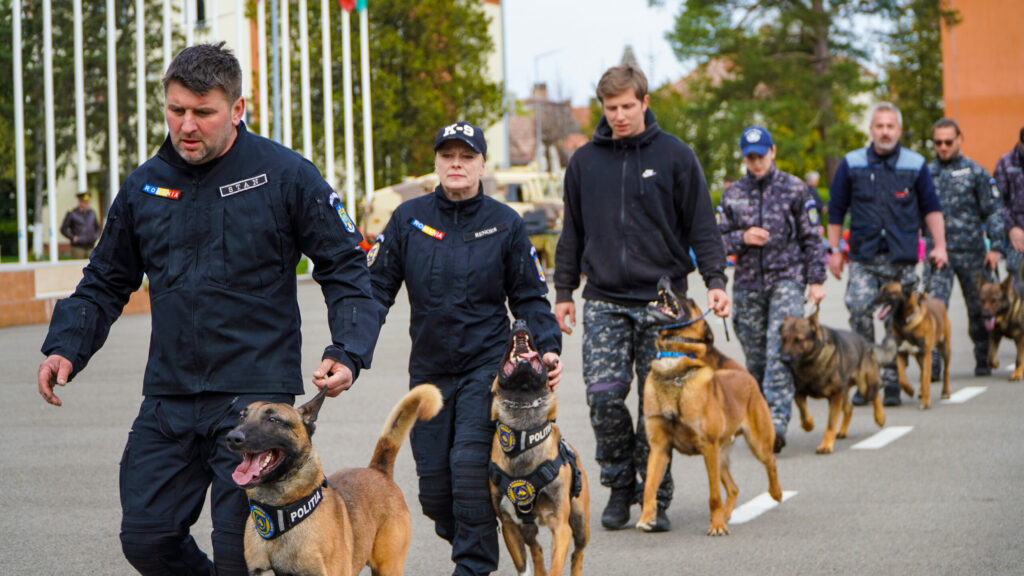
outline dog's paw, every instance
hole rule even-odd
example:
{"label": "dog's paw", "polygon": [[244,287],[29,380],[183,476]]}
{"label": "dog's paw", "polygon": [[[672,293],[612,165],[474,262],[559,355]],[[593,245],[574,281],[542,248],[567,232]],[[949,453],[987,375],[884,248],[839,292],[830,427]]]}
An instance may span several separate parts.
{"label": "dog's paw", "polygon": [[647,522],[641,520],[636,523],[635,528],[642,532],[652,532],[654,527],[653,521],[645,521]]}
{"label": "dog's paw", "polygon": [[1011,376],[1009,379],[1010,382],[1014,382],[1021,381],[1024,376],[1024,372],[1019,372],[1015,371]]}
{"label": "dog's paw", "polygon": [[998,360],[997,359],[993,359],[990,363],[990,368],[995,369],[999,368],[1000,364]]}
{"label": "dog's paw", "polygon": [[727,527],[724,523],[719,524],[713,523],[709,526],[707,531],[707,535],[715,537],[720,536],[725,536],[729,534]]}
{"label": "dog's paw", "polygon": [[950,394],[947,392],[945,392],[941,394],[941,399],[948,399],[950,398]]}
{"label": "dog's paw", "polygon": [[821,444],[816,450],[816,454],[831,454],[833,451],[833,446]]}
{"label": "dog's paw", "polygon": [[809,418],[806,420],[802,420],[801,425],[802,429],[807,432],[813,431],[815,425],[813,418]]}
{"label": "dog's paw", "polygon": [[930,402],[924,402],[922,401],[919,406],[920,411],[921,410],[926,410],[930,409]]}

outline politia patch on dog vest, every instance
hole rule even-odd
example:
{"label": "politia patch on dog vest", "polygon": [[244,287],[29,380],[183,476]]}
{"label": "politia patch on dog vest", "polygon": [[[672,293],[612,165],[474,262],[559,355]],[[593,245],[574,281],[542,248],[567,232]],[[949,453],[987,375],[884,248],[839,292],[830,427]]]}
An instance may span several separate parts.
{"label": "politia patch on dog vest", "polygon": [[265,540],[270,540],[278,537],[310,516],[323,500],[323,488],[327,486],[327,482],[325,478],[322,483],[309,495],[283,507],[274,506],[250,500],[250,515],[258,535]]}
{"label": "politia patch on dog vest", "polygon": [[532,503],[536,495],[536,490],[532,483],[524,479],[518,479],[510,482],[507,490],[507,494],[510,500],[517,506],[527,506]]}

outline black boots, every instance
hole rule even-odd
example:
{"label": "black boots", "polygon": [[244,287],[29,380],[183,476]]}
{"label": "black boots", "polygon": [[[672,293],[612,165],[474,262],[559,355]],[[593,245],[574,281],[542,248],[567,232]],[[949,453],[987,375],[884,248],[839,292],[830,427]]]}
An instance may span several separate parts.
{"label": "black boots", "polygon": [[630,519],[630,508],[634,501],[634,487],[629,487],[617,488],[613,486],[609,500],[602,514],[601,523],[604,528],[610,530],[618,530],[626,527]]}

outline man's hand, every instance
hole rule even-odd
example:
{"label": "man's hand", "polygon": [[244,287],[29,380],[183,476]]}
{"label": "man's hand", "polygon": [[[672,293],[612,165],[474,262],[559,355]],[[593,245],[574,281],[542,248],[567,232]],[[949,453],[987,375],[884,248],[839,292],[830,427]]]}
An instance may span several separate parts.
{"label": "man's hand", "polygon": [[836,279],[841,279],[844,266],[844,255],[840,252],[829,253],[828,268]]}
{"label": "man's hand", "polygon": [[353,383],[353,376],[351,371],[345,364],[329,358],[324,358],[318,368],[314,371],[312,382],[316,385],[318,389],[323,389],[326,385],[328,397],[337,397],[342,392],[350,388]]}
{"label": "man's hand", "polygon": [[67,359],[59,355],[54,354],[47,357],[41,364],[38,371],[38,390],[42,397],[49,403],[56,406],[62,406],[62,402],[54,392],[55,385],[65,386],[73,369],[72,363]]}
{"label": "man's hand", "polygon": [[948,263],[948,256],[945,247],[935,246],[929,254],[929,257],[937,269],[943,269]]}
{"label": "man's hand", "polygon": [[[576,326],[575,313],[575,309],[574,302],[569,301],[567,302],[560,302],[555,304],[554,312],[560,328],[563,333],[568,334],[572,334],[572,328]],[[569,319],[567,324],[565,318],[567,315]]]}
{"label": "man's hand", "polygon": [[543,355],[542,360],[548,368],[547,376],[548,380],[547,384],[551,391],[554,392],[560,383],[560,379],[563,369],[562,364],[561,366],[559,355],[553,352],[548,352]]}
{"label": "man's hand", "polygon": [[999,262],[1001,258],[1001,254],[997,251],[987,251],[984,262],[985,267],[992,270],[996,270]]}
{"label": "man's hand", "polygon": [[1017,252],[1024,252],[1024,231],[1019,227],[1012,227],[1010,230],[1008,235],[1012,246]]}
{"label": "man's hand", "polygon": [[730,313],[730,300],[724,289],[714,288],[716,289],[710,289],[707,294],[708,304],[708,308],[714,311],[716,315],[722,318],[728,317]]}
{"label": "man's hand", "polygon": [[751,246],[764,246],[770,238],[770,234],[766,229],[756,226],[752,226],[743,232],[742,239],[745,244]]}
{"label": "man's hand", "polygon": [[825,290],[822,284],[810,284],[808,288],[808,300],[810,304],[817,306],[822,301],[826,294]]}

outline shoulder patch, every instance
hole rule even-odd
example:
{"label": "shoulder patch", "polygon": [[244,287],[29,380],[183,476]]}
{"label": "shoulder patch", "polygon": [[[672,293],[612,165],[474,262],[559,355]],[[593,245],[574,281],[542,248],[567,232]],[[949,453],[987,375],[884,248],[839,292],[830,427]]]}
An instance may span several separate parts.
{"label": "shoulder patch", "polygon": [[809,221],[811,225],[816,226],[820,224],[820,215],[817,208],[817,203],[813,200],[808,200],[805,204],[804,208],[807,213]]}
{"label": "shoulder patch", "polygon": [[546,277],[544,273],[544,269],[537,252],[535,247],[531,245],[530,250],[530,255],[535,265],[538,276],[539,282],[546,283]]}
{"label": "shoulder patch", "polygon": [[372,267],[376,261],[378,255],[381,247],[382,238],[378,238],[378,239],[373,245],[367,253],[367,267]]}
{"label": "shoulder patch", "polygon": [[336,211],[346,230],[350,233],[355,233],[355,225],[345,210],[344,205],[334,191],[332,191],[329,196],[328,200],[331,207]]}
{"label": "shoulder patch", "polygon": [[989,178],[989,184],[992,196],[994,199],[998,199],[1000,196],[1000,192],[996,182],[995,178]]}

